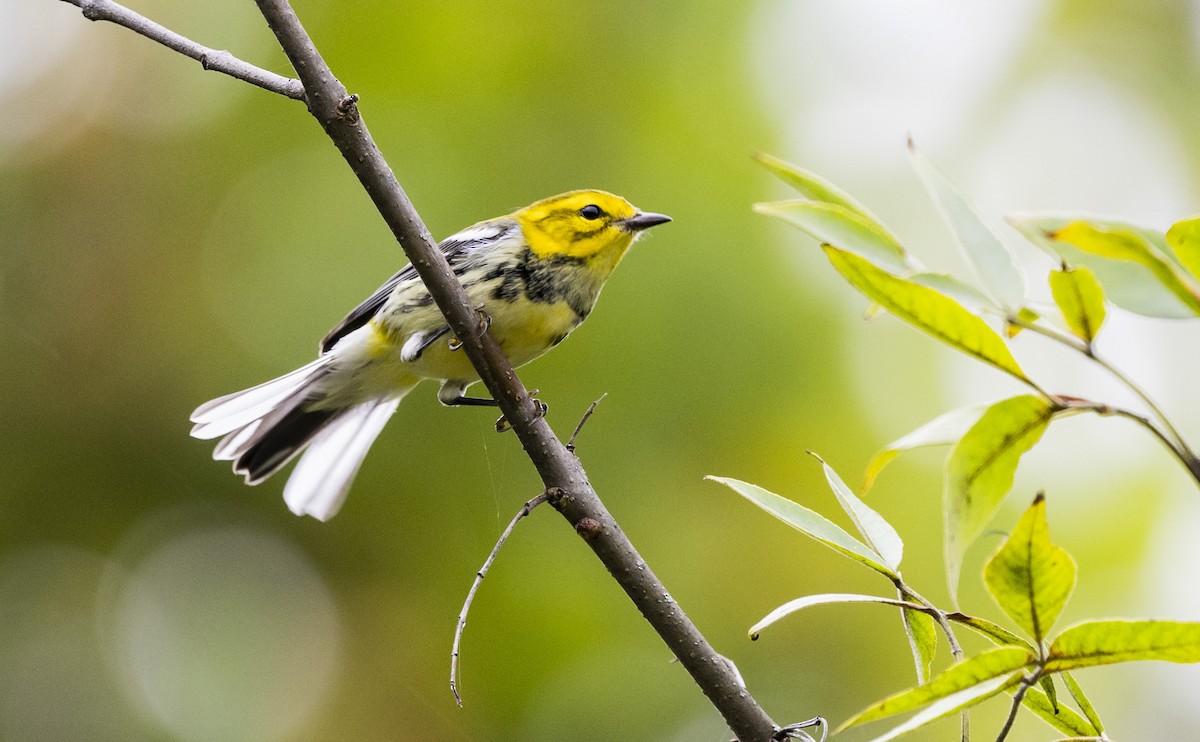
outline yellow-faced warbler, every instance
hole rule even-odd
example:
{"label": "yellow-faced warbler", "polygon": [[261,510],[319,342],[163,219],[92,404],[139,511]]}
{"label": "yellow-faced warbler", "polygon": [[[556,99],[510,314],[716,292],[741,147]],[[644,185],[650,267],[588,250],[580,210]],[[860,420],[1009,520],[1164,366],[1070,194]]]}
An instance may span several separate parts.
{"label": "yellow-faced warbler", "polygon": [[[444,405],[495,404],[493,400],[463,396],[468,386],[479,378],[411,264],[400,270],[323,338],[318,359],[278,379],[207,402],[192,413],[193,436],[204,439],[223,437],[214,450],[214,459],[234,461],[233,467],[250,485],[262,482],[307,448],[285,487],[284,499],[293,512],[327,520],[339,510],[368,450],[404,396],[425,378],[442,381],[438,398]],[[493,336],[514,366],[526,364],[559,343],[588,316],[610,274],[642,230],[671,220],[667,216],[639,211],[624,199],[602,191],[584,190],[551,197],[499,218],[483,221],[447,238],[439,245],[472,301],[482,308]]]}

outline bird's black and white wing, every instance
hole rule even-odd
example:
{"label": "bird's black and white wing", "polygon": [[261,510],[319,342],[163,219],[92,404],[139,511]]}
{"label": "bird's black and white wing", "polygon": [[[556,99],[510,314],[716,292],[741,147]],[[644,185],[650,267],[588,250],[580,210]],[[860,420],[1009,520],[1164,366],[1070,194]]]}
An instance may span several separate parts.
{"label": "bird's black and white wing", "polygon": [[[369,322],[381,309],[398,286],[409,281],[420,280],[412,265],[407,265],[390,278],[369,297],[354,309],[321,340],[320,349],[321,354],[328,352],[341,339]],[[506,220],[480,223],[454,234],[439,243],[439,248],[447,258],[456,275],[460,275],[466,257],[473,251],[495,244],[521,228],[514,222]]]}

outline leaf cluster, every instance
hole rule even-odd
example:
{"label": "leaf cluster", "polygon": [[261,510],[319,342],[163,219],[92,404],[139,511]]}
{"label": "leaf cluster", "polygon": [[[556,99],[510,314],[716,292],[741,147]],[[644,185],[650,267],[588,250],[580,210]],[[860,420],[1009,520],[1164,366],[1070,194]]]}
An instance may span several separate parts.
{"label": "leaf cluster", "polygon": [[[1200,663],[1200,623],[1153,620],[1096,620],[1081,622],[1055,635],[1052,630],[1075,588],[1077,568],[1070,554],[1050,540],[1044,495],[1039,494],[1006,540],[987,562],[982,577],[989,593],[1020,634],[982,617],[942,610],[925,599],[900,575],[903,542],[895,528],[851,491],[836,472],[822,461],[828,483],[859,534],[858,538],[809,508],[752,484],[726,477],[709,477],[815,541],[877,572],[893,583],[899,597],[836,593],[805,596],[781,605],[749,629],[751,639],[786,616],[813,606],[840,603],[868,603],[898,607],[913,653],[918,685],[872,704],[842,724],[839,730],[915,710],[908,720],[872,740],[886,742],[1003,693],[1012,695],[1012,716],[1021,705],[1070,738],[1106,740],[1104,723],[1071,672],[1083,668],[1141,660],[1160,660],[1181,663]],[[969,658],[963,657],[952,626],[964,627],[998,646]],[[949,642],[956,662],[934,676],[931,671],[937,648],[939,627]],[[1054,678],[1060,678],[1078,710],[1060,704]]]}
{"label": "leaf cluster", "polygon": [[[1177,318],[1200,316],[1200,217],[1177,222],[1165,234],[1120,222],[1066,214],[1031,214],[1012,217],[1009,222],[1022,234],[1055,260],[1046,278],[1054,306],[1043,308],[1028,299],[1028,282],[1011,249],[979,213],[968,197],[909,142],[914,168],[964,251],[979,285],[954,276],[926,271],[879,219],[842,190],[813,173],[767,155],[757,155],[759,163],[798,191],[800,199],[757,204],[755,210],[790,222],[817,240],[830,263],[847,282],[872,301],[871,316],[882,309],[951,347],[1001,371],[1028,386],[1032,393],[948,412],[884,447],[868,466],[862,491],[867,492],[886,465],[904,450],[935,445],[953,445],[946,462],[944,493],[944,551],[951,594],[955,596],[965,552],[984,530],[1011,489],[1020,458],[1037,444],[1053,420],[1084,412],[1133,419],[1157,436],[1200,482],[1200,461],[1161,409],[1136,384],[1096,352],[1095,343],[1107,317],[1107,302],[1146,316]],[[1099,363],[1145,402],[1146,411],[1128,410],[1071,395],[1049,393],[1025,372],[1009,348],[1009,339],[1026,330],[1042,335]]]}
{"label": "leaf cluster", "polygon": [[[865,495],[889,462],[905,450],[949,444],[943,495],[945,567],[955,610],[944,610],[922,597],[900,574],[904,545],[896,529],[859,497],[826,462],[821,461],[828,484],[858,532],[857,537],[816,512],[750,483],[722,477],[710,477],[807,536],[889,579],[897,597],[838,593],[804,596],[780,606],[750,628],[751,639],[784,617],[811,606],[836,603],[872,603],[898,608],[912,650],[918,685],[869,706],[843,724],[842,729],[906,712],[915,714],[874,741],[889,740],[1004,693],[1011,695],[1009,718],[996,740],[1003,740],[1022,706],[1073,740],[1106,740],[1103,722],[1071,672],[1094,666],[1141,660],[1200,663],[1200,623],[1148,620],[1091,620],[1054,633],[1055,626],[1075,587],[1077,566],[1069,554],[1050,540],[1045,497],[1040,493],[982,571],[985,588],[1015,629],[958,610],[956,593],[966,549],[981,535],[1010,491],[1021,457],[1035,446],[1055,419],[1086,412],[1135,420],[1160,439],[1200,484],[1200,462],[1166,415],[1141,388],[1097,352],[1096,343],[1108,315],[1108,303],[1150,317],[1185,318],[1200,316],[1200,218],[1184,220],[1162,233],[1120,222],[1068,214],[1027,214],[1009,219],[1015,229],[1054,260],[1045,278],[1053,306],[1030,302],[1028,280],[1011,250],[963,192],[909,142],[913,166],[973,267],[974,281],[926,270],[877,217],[844,191],[815,174],[764,154],[755,159],[798,192],[801,198],[755,205],[756,210],[791,223],[817,240],[834,270],[871,301],[868,317],[886,311],[945,344],[1024,383],[1030,393],[949,411],[884,447],[868,465],[860,493]],[[1128,410],[1074,396],[1050,394],[1023,370],[1008,342],[1024,330],[1043,336],[1101,365],[1143,401],[1145,411]],[[956,626],[981,635],[996,647],[966,658],[955,635]],[[939,632],[946,638],[955,663],[934,675]],[[1075,708],[1060,704],[1056,680],[1066,688]]]}

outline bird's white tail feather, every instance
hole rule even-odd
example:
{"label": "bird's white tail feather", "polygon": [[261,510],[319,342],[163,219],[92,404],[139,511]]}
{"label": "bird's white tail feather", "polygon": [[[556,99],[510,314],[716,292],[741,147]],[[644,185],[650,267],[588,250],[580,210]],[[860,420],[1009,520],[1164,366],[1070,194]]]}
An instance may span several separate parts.
{"label": "bird's white tail feather", "polygon": [[[201,439],[211,439],[219,437],[246,426],[270,412],[273,408],[302,387],[329,363],[330,356],[324,356],[290,373],[254,387],[217,398],[198,407],[189,418],[195,425],[191,432],[192,436]],[[226,446],[218,447],[217,454]],[[220,460],[221,455],[213,454]]]}
{"label": "bird's white tail feather", "polygon": [[213,452],[213,459],[219,461],[224,460],[233,461],[244,452],[261,426],[263,419],[256,419],[243,427],[230,433],[218,443]]}
{"label": "bird's white tail feather", "polygon": [[363,403],[342,413],[313,439],[292,473],[284,490],[284,499],[291,510],[298,515],[310,515],[324,522],[338,512],[370,447],[396,409],[402,397],[402,393],[384,400]]}

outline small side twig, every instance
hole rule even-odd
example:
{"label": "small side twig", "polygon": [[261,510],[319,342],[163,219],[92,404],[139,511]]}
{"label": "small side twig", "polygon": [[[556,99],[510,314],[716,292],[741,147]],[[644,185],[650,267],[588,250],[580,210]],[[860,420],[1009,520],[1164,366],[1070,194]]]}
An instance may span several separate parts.
{"label": "small side twig", "polygon": [[1019,688],[1013,695],[1009,711],[1004,724],[996,738],[996,742],[1004,742],[1012,728],[1016,717],[1028,689],[1037,683],[1040,679],[1040,669],[1030,677],[1022,681]]}
{"label": "small side twig", "polygon": [[607,391],[597,399],[591,403],[580,420],[565,446],[568,451],[574,453],[575,449],[575,442],[577,437],[595,410],[598,404],[604,400],[607,396]]}
{"label": "small side twig", "polygon": [[524,504],[501,535],[483,565],[477,573],[459,615],[452,647],[450,687],[459,708],[463,705],[459,690],[459,662],[461,640],[465,629],[468,613],[477,591],[498,555],[500,550],[515,528],[518,522],[530,514],[534,508],[544,503],[561,497],[561,492],[548,489]]}
{"label": "small side twig", "polygon": [[[784,726],[777,730],[771,738],[772,742],[786,742],[786,740],[801,740],[801,742],[826,742],[829,730],[826,720],[820,715],[804,721]],[[814,739],[806,730],[818,727],[821,731],[819,740]]]}
{"label": "small side twig", "polygon": [[300,80],[286,77],[255,66],[236,57],[227,51],[211,49],[187,38],[111,0],[62,0],[79,8],[87,19],[94,21],[106,21],[124,27],[201,63],[204,69],[223,73],[274,93],[299,101],[306,101],[304,86]]}

